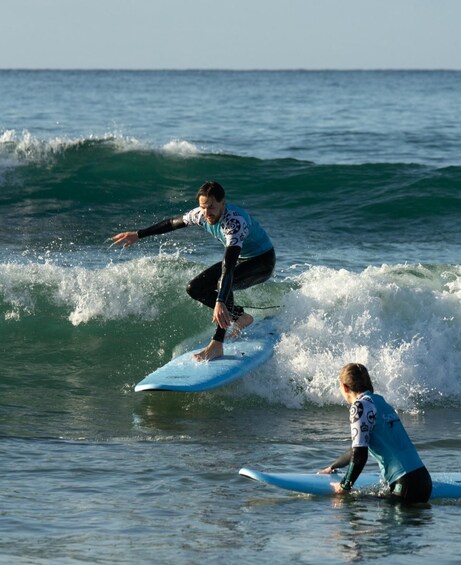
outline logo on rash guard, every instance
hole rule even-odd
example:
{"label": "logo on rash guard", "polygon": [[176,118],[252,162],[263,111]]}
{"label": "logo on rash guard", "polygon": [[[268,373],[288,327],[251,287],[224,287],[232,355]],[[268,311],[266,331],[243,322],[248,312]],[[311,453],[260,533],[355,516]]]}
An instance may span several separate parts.
{"label": "logo on rash guard", "polygon": [[226,234],[233,235],[238,233],[241,229],[241,224],[239,220],[235,218],[231,218],[233,219],[229,219],[226,223]]}
{"label": "logo on rash guard", "polygon": [[357,438],[359,430],[356,428],[352,428],[351,430],[351,434],[352,442]]}
{"label": "logo on rash guard", "polygon": [[357,401],[351,406],[350,411],[350,422],[353,423],[359,420],[361,417],[363,413],[364,409],[363,408],[363,404],[359,401]]}

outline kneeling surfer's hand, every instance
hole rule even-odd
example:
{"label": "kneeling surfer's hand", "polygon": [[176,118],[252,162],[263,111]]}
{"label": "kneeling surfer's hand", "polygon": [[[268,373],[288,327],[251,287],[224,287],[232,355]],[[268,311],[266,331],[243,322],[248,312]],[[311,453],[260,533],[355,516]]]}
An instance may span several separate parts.
{"label": "kneeling surfer's hand", "polygon": [[329,483],[333,486],[335,494],[345,494],[349,492],[348,490],[347,490],[342,487],[340,482],[331,482],[333,483]]}
{"label": "kneeling surfer's hand", "polygon": [[335,470],[337,469],[332,469],[332,467],[330,466],[324,469],[320,470],[317,474],[330,474],[338,472]]}

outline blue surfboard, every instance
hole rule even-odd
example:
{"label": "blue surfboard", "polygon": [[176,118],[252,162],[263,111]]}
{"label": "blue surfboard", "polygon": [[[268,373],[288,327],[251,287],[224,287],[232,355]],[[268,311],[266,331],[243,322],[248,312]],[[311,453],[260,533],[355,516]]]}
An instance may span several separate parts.
{"label": "blue surfboard", "polygon": [[147,376],[135,386],[135,391],[164,391],[193,392],[206,391],[229,383],[243,376],[262,365],[272,356],[278,335],[275,329],[272,319],[268,318],[255,322],[236,340],[227,340],[224,345],[224,356],[212,360],[208,362],[200,362],[193,359],[193,354],[203,349],[203,346],[179,355],[166,364]]}
{"label": "blue surfboard", "polygon": [[[239,474],[243,477],[275,486],[280,488],[302,493],[318,495],[332,495],[335,493],[331,482],[340,482],[345,474],[339,472],[331,474],[299,473],[278,473],[262,472],[244,467],[240,469]],[[461,472],[437,472],[431,474],[433,485],[431,499],[448,498],[461,498]],[[382,484],[380,473],[361,473],[354,485],[355,490],[377,487]]]}

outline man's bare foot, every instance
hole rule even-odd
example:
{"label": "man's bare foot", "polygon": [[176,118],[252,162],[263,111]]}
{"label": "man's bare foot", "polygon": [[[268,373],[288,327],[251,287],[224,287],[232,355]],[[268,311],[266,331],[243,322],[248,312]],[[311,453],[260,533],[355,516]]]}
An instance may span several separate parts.
{"label": "man's bare foot", "polygon": [[250,314],[244,312],[234,323],[231,331],[228,337],[233,338],[238,338],[243,330],[244,329],[253,323],[254,319]]}
{"label": "man's bare foot", "polygon": [[197,361],[201,362],[206,361],[210,361],[213,359],[223,356],[224,352],[223,348],[223,344],[220,342],[215,340],[211,340],[210,344],[200,352],[194,354],[193,356]]}

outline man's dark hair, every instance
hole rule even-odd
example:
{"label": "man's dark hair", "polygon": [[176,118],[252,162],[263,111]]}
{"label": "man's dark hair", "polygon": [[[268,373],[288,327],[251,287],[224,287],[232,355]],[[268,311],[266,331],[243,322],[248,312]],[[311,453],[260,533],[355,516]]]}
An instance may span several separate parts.
{"label": "man's dark hair", "polygon": [[200,187],[197,193],[196,198],[198,204],[200,196],[209,197],[214,197],[217,202],[221,202],[225,197],[225,192],[222,186],[218,183],[214,181],[207,181]]}

